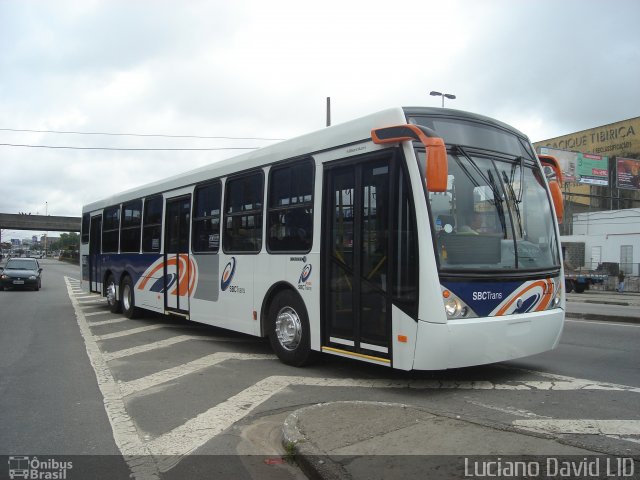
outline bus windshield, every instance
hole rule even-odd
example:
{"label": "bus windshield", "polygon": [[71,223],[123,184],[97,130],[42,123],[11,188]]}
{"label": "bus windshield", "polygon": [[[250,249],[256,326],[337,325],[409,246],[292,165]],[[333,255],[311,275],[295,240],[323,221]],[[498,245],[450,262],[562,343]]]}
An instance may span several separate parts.
{"label": "bus windshield", "polygon": [[[529,155],[523,156],[477,149],[448,144],[448,183],[446,192],[428,192],[428,199],[432,216],[431,223],[436,240],[435,245],[441,271],[454,271],[475,270],[508,272],[525,270],[538,271],[559,268],[559,258],[552,218],[553,212],[545,188],[541,170]],[[418,150],[418,160],[423,169],[425,162],[425,150]]]}

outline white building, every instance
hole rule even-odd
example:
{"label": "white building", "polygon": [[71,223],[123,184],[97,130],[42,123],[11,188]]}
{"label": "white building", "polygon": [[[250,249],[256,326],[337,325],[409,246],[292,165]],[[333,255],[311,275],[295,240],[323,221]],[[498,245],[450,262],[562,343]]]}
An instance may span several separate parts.
{"label": "white building", "polygon": [[[596,269],[603,264],[617,264],[628,276],[638,276],[640,261],[640,207],[630,209],[582,213],[573,215],[573,235],[567,236],[561,236],[565,258],[574,267],[584,267],[588,269]],[[585,258],[579,258],[581,250]],[[580,248],[581,243],[584,247]]]}

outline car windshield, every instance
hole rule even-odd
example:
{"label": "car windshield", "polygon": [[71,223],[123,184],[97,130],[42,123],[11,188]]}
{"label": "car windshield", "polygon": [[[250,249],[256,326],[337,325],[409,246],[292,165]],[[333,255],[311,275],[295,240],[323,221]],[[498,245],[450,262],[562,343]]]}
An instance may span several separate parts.
{"label": "car windshield", "polygon": [[4,269],[9,270],[13,269],[16,270],[37,270],[37,265],[34,260],[24,259],[11,259],[7,261],[7,263]]}
{"label": "car windshield", "polygon": [[[448,183],[446,192],[428,192],[428,198],[431,208],[432,222],[440,268],[444,271],[477,270],[497,271],[530,270],[541,270],[559,267],[559,256],[552,219],[553,214],[541,170],[529,157],[516,156],[451,145],[448,157]],[[421,165],[425,164],[424,151],[418,150],[418,160]]]}

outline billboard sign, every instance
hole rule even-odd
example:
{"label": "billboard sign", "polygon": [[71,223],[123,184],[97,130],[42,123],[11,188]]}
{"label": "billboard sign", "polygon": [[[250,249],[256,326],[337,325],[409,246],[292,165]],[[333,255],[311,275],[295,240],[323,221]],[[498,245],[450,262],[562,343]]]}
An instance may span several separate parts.
{"label": "billboard sign", "polygon": [[609,177],[608,166],[608,157],[592,154],[586,154],[578,153],[577,175],[578,173],[577,182],[582,183],[596,185],[607,186]]}
{"label": "billboard sign", "polygon": [[640,190],[640,160],[617,157],[617,170],[616,172],[617,188],[636,190]]}
{"label": "billboard sign", "polygon": [[546,147],[540,147],[539,150],[541,154],[551,155],[558,158],[565,182],[574,182],[586,184],[608,186],[608,157],[604,156],[574,152]]}

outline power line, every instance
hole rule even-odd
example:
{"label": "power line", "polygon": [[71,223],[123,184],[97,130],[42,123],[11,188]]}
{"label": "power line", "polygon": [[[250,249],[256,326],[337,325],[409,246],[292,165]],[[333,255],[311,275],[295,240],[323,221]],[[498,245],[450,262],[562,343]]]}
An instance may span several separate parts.
{"label": "power line", "polygon": [[39,148],[56,149],[87,150],[127,151],[208,151],[231,150],[254,150],[262,147],[222,147],[200,148],[135,148],[113,147],[86,147],[64,146],[41,145],[21,144],[14,144],[0,143],[0,146],[13,147]]}
{"label": "power line", "polygon": [[8,128],[0,128],[0,131],[16,132],[37,133],[72,134],[70,135],[92,135],[115,136],[149,137],[174,138],[210,139],[252,140],[281,141],[286,139],[278,138],[250,137],[215,136],[185,135],[155,134],[121,133],[97,132],[60,131],[56,130],[15,129]]}

